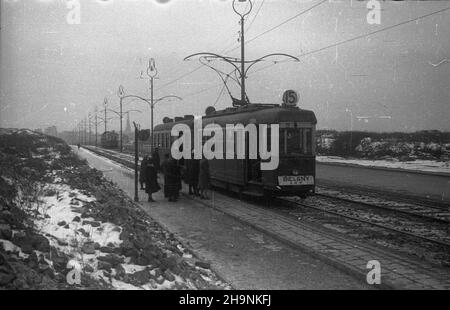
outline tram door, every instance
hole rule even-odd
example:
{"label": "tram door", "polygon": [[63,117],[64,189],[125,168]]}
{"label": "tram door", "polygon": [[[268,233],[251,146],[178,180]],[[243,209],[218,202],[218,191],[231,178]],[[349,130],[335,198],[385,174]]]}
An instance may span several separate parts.
{"label": "tram door", "polygon": [[258,140],[259,134],[259,129],[257,125],[256,143],[257,145],[257,158],[255,159],[251,159],[250,156],[250,136],[249,132],[245,132],[246,154],[246,163],[245,168],[246,166],[247,181],[250,182],[254,182],[261,183],[261,173],[260,164],[261,160],[259,154],[259,138]]}

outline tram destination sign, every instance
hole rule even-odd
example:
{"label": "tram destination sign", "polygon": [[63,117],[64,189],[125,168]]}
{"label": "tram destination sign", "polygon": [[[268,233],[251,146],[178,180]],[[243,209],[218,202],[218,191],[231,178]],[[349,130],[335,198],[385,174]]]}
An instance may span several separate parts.
{"label": "tram destination sign", "polygon": [[314,185],[314,176],[308,175],[304,175],[302,176],[279,176],[278,179],[279,185],[289,186],[290,185]]}

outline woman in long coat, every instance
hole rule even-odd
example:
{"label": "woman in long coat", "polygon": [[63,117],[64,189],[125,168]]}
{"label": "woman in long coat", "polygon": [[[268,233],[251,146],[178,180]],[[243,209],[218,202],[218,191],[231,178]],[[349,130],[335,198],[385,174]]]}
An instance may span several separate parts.
{"label": "woman in long coat", "polygon": [[200,167],[200,160],[194,159],[195,158],[187,160],[186,161],[186,173],[185,180],[186,182],[189,186],[189,195],[194,195],[198,196],[199,195],[198,191],[199,171]]}
{"label": "woman in long coat", "polygon": [[164,174],[164,191],[165,197],[169,199],[169,201],[177,201],[179,195],[179,191],[181,188],[181,176],[179,167],[176,160],[169,158],[168,154],[166,154],[166,158],[161,166]]}
{"label": "woman in long coat", "polygon": [[160,158],[159,153],[159,148],[157,147],[156,146],[152,154],[152,158],[153,160],[154,166],[157,172],[160,172],[161,168]]}
{"label": "woman in long coat", "polygon": [[200,195],[201,199],[209,199],[207,195],[207,190],[209,189],[210,185],[210,179],[209,164],[208,159],[204,158],[200,160],[199,174],[199,178],[198,187],[200,191]]}
{"label": "woman in long coat", "polygon": [[143,160],[141,162],[139,176],[139,181],[141,186],[141,190],[144,190],[144,183],[146,182],[145,178],[146,174],[146,170],[148,158],[148,156],[144,156]]}
{"label": "woman in long coat", "polygon": [[145,172],[145,182],[146,186],[145,190],[148,195],[148,200],[149,202],[153,202],[152,194],[160,190],[161,189],[157,181],[157,172],[153,162],[150,158],[147,162],[147,164]]}

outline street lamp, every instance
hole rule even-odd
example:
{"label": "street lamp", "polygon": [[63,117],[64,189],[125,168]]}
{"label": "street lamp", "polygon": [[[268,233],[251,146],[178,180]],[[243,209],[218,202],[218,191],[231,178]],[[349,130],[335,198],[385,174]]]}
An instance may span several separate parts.
{"label": "street lamp", "polygon": [[120,121],[120,152],[124,151],[123,150],[122,135],[122,126],[123,121],[122,106],[122,101],[124,94],[124,90],[122,85],[120,85],[118,91],[117,95],[118,95],[120,102],[120,115],[119,113]]}
{"label": "street lamp", "polygon": [[107,128],[107,110],[108,100],[105,96],[104,101],[104,128],[105,126],[104,131],[105,135],[106,134]]}
{"label": "street lamp", "polygon": [[154,108],[153,87],[153,81],[156,76],[158,73],[155,63],[155,59],[151,58],[149,60],[149,65],[147,69],[147,74],[150,78],[150,82],[151,96],[150,100],[151,114],[151,151],[153,151],[153,146],[154,142],[153,138],[154,138],[153,132],[154,126]]}
{"label": "street lamp", "polygon": [[122,106],[120,109],[120,112],[110,109],[106,109],[109,111],[114,113],[119,116],[120,122],[121,122],[120,129],[120,152],[124,151],[123,150],[123,139],[122,141],[123,136],[122,129],[122,124],[123,114],[129,113],[132,112],[137,112],[142,113],[142,111],[138,110],[128,110],[124,112],[122,110]]}
{"label": "street lamp", "polygon": [[[253,5],[251,0],[233,0],[232,6],[235,13],[240,16],[240,22],[241,28],[239,40],[241,44],[241,58],[239,59],[232,57],[224,56],[208,52],[195,53],[184,58],[185,61],[196,56],[200,56],[200,62],[205,65],[214,70],[221,76],[222,80],[229,91],[225,79],[220,75],[224,74],[228,79],[232,73],[240,73],[240,78],[232,79],[240,86],[241,92],[241,96],[240,100],[233,98],[229,92],[231,97],[233,106],[240,105],[240,106],[249,104],[250,102],[246,94],[245,81],[249,69],[256,64],[267,60],[268,57],[281,56],[290,58],[296,61],[300,61],[297,57],[282,53],[275,53],[269,54],[254,60],[245,60],[245,46],[244,25],[245,19],[250,13],[252,11]],[[212,60],[219,60],[227,62],[235,68],[230,74],[225,74],[209,65],[207,64]],[[239,4],[244,4],[247,6],[239,8]]]}
{"label": "street lamp", "polygon": [[[130,98],[138,99],[145,102],[150,105],[151,111],[151,148],[153,151],[153,140],[154,110],[154,106],[159,102],[165,99],[171,98],[175,99],[182,100],[182,98],[178,96],[174,95],[170,95],[161,97],[154,100],[153,93],[153,80],[157,73],[156,67],[154,65],[154,61],[150,60],[149,62],[149,68],[146,73],[149,75],[151,83],[151,98],[149,99],[136,95],[125,95],[125,92],[122,86],[119,87],[118,95],[120,99],[121,105],[123,100],[123,99]],[[150,68],[152,65],[154,73]]]}

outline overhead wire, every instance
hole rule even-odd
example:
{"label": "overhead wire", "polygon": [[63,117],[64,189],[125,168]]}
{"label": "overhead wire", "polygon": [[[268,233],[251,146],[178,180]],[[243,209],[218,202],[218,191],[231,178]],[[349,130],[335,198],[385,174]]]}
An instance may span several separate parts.
{"label": "overhead wire", "polygon": [[[267,30],[253,38],[244,42],[246,43],[250,42],[278,28],[292,20],[299,17],[315,8],[329,0],[322,0],[322,1],[312,6],[307,9],[300,12],[294,16],[284,21],[268,30]],[[203,65],[201,65],[175,79],[166,83],[159,87],[159,89],[164,88],[192,74],[202,68],[203,68]],[[227,53],[236,49],[237,49],[237,47],[225,52]],[[264,2],[263,2],[259,8],[258,13],[264,3]],[[257,15],[253,18],[253,22],[255,20]],[[221,53],[223,52],[222,50]]]}
{"label": "overhead wire", "polygon": [[[380,29],[351,38],[335,43],[328,45],[318,49],[303,53],[297,56],[299,58],[308,56],[325,50],[331,48],[335,47],[351,42],[355,41],[359,39],[374,35],[382,32],[387,31],[400,26],[413,22],[435,15],[441,13],[445,11],[450,10],[450,7],[448,7],[443,9],[426,14],[418,17],[401,22],[384,28]],[[262,71],[268,68],[273,66],[278,63],[284,63],[288,61],[279,61],[254,71],[251,74]]]}

